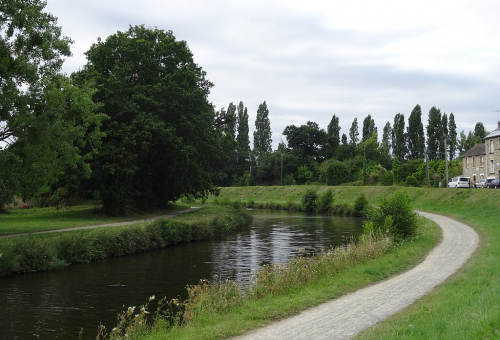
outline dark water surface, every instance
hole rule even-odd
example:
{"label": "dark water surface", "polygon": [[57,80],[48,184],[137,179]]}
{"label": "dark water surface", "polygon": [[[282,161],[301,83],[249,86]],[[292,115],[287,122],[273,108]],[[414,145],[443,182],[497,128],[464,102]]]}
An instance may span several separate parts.
{"label": "dark water surface", "polygon": [[78,339],[82,330],[84,339],[95,339],[97,327],[102,322],[109,330],[116,325],[116,315],[124,307],[143,305],[150,296],[173,298],[186,295],[185,285],[196,284],[201,278],[211,279],[215,274],[221,278],[230,278],[242,281],[264,264],[273,263],[284,264],[303,247],[308,251],[317,251],[348,242],[362,233],[362,219],[348,218],[270,211],[252,211],[254,218],[252,226],[245,230],[217,239],[180,245],[136,255],[110,259],[85,265],[75,265],[61,271],[14,276],[0,279],[0,339]]}

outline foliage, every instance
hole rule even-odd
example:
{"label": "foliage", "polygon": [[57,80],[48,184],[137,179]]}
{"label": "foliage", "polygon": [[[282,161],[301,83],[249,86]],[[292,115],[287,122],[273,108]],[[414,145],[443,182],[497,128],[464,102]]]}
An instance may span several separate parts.
{"label": "foliage", "polygon": [[422,120],[421,117],[422,114],[420,105],[417,104],[412,111],[408,120],[408,130],[407,134],[408,150],[408,160],[420,159],[424,158],[425,146],[425,138]]}
{"label": "foliage", "polygon": [[395,115],[392,133],[392,143],[393,153],[394,157],[401,159],[405,159],[407,152],[407,136],[405,132],[405,124],[404,115],[400,113]]}
{"label": "foliage", "polygon": [[92,185],[101,192],[104,209],[110,214],[122,214],[128,205],[144,208],[161,207],[186,194],[202,197],[213,188],[210,176],[225,164],[219,161],[222,156],[220,136],[213,129],[215,124],[213,108],[208,101],[208,95],[212,85],[205,77],[206,73],[194,62],[192,54],[185,41],[177,41],[172,32],[135,25],[124,32],[119,32],[93,44],[86,54],[88,61],[83,70],[74,77],[80,81],[91,80],[99,87],[94,100],[103,103],[103,111],[111,118],[102,127],[106,134],[93,165]]}
{"label": "foliage", "polygon": [[254,156],[258,163],[260,162],[260,158],[263,154],[272,152],[271,146],[272,142],[272,134],[270,126],[269,113],[265,100],[258,108],[255,123],[255,131],[253,132],[254,140],[254,146],[253,150]]}
{"label": "foliage", "polygon": [[289,151],[297,157],[301,163],[307,162],[308,159],[313,159],[320,162],[324,160],[329,153],[328,137],[326,131],[319,128],[318,124],[314,122],[308,121],[306,125],[302,125],[298,127],[294,125],[289,125],[284,129],[283,133],[287,138]]}
{"label": "foliage", "polygon": [[390,197],[384,197],[378,209],[375,209],[370,215],[370,221],[373,225],[372,227],[375,232],[378,233],[388,234],[398,240],[406,239],[415,236],[417,229],[417,219],[416,214],[412,209],[409,197],[407,193],[401,190],[399,190]]}
{"label": "foliage", "polygon": [[311,189],[310,189],[305,192],[303,197],[302,200],[302,210],[305,212],[309,213],[314,212],[316,205],[316,200],[318,199],[318,195],[315,190]]}
{"label": "foliage", "polygon": [[320,182],[324,183],[330,186],[338,185],[342,183],[352,182],[353,178],[350,167],[345,163],[339,161],[335,159],[331,159],[321,164],[319,172],[319,178]]}
{"label": "foliage", "polygon": [[428,123],[426,128],[427,132],[427,147],[428,159],[431,160],[442,158],[439,154],[439,142],[443,137],[442,124],[441,111],[434,106],[429,110]]}
{"label": "foliage", "polygon": [[303,166],[298,167],[297,174],[297,179],[299,184],[303,184],[308,182],[312,180],[314,176],[313,172],[305,165],[301,165]]}
{"label": "foliage", "polygon": [[354,214],[357,216],[366,216],[368,213],[368,208],[369,206],[368,201],[365,194],[361,193],[355,200],[354,205]]}
{"label": "foliage", "polygon": [[328,189],[320,196],[319,197],[316,202],[316,209],[315,207],[316,212],[321,213],[329,213],[330,211],[331,206],[333,202],[333,193],[332,189]]}

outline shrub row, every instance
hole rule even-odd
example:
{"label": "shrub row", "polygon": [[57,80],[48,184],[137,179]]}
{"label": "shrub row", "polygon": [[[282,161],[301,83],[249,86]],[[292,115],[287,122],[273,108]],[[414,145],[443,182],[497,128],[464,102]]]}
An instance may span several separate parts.
{"label": "shrub row", "polygon": [[227,213],[208,219],[195,221],[190,223],[178,220],[161,219],[147,224],[142,224],[124,227],[101,228],[40,236],[21,236],[3,240],[0,244],[0,277],[18,273],[53,270],[75,263],[86,263],[111,257],[127,255],[165,247],[169,245],[206,239],[235,230],[250,224],[252,218],[250,214],[241,209],[235,210],[227,209]]}
{"label": "shrub row", "polygon": [[332,190],[328,190],[320,196],[313,190],[309,190],[304,195],[302,202],[297,202],[289,200],[284,203],[270,201],[266,202],[257,202],[251,199],[246,201],[240,200],[232,200],[228,197],[215,198],[213,203],[217,205],[258,209],[296,211],[309,212],[307,213],[315,212],[339,216],[366,216],[369,211],[369,204],[366,197],[363,193],[357,197],[353,205],[345,203],[333,203],[334,199]]}

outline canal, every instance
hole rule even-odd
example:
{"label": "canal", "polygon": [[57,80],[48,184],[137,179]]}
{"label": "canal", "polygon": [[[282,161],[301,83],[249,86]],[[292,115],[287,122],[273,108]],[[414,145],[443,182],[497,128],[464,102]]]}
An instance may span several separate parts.
{"label": "canal", "polygon": [[136,255],[109,259],[91,264],[71,266],[61,271],[19,275],[0,279],[0,339],[80,339],[95,339],[97,327],[101,323],[110,329],[116,326],[116,315],[125,307],[143,305],[150,295],[169,298],[186,297],[186,285],[196,284],[201,279],[211,279],[216,275],[221,279],[229,278],[243,282],[264,264],[284,264],[303,247],[307,252],[320,251],[329,247],[347,243],[362,233],[362,219],[270,211],[254,210],[254,220],[251,226],[245,230],[216,239],[180,245]]}

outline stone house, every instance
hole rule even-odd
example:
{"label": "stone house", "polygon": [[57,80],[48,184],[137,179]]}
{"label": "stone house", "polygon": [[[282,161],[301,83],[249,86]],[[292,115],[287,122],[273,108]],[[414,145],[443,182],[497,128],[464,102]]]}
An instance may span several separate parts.
{"label": "stone house", "polygon": [[463,176],[471,178],[471,184],[483,178],[500,178],[500,122],[498,122],[498,128],[496,129],[485,137],[485,143],[477,144],[461,156],[463,160]]}
{"label": "stone house", "polygon": [[461,156],[463,161],[463,177],[470,177],[471,181],[470,180],[471,184],[483,178],[487,178],[487,175],[485,165],[486,160],[485,143],[477,144]]}
{"label": "stone house", "polygon": [[500,177],[500,122],[498,122],[498,128],[496,129],[485,137],[485,144],[486,166],[486,178],[491,178],[493,177],[499,179]]}

